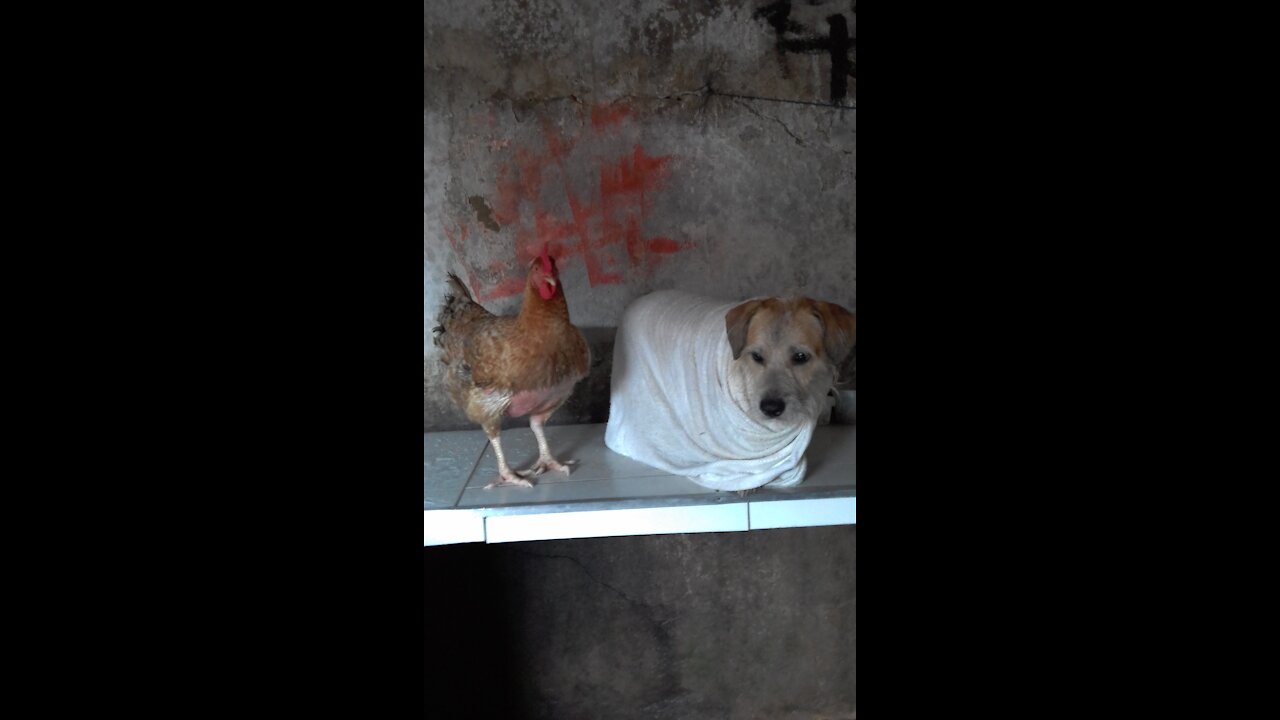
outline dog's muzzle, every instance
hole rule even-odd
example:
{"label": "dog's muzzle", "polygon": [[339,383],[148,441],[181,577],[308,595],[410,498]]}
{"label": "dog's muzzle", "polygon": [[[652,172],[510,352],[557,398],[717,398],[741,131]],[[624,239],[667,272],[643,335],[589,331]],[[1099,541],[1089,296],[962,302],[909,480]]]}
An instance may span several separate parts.
{"label": "dog's muzzle", "polygon": [[765,398],[760,403],[759,407],[764,414],[769,417],[778,417],[783,414],[786,408],[786,404],[782,399],[776,398]]}

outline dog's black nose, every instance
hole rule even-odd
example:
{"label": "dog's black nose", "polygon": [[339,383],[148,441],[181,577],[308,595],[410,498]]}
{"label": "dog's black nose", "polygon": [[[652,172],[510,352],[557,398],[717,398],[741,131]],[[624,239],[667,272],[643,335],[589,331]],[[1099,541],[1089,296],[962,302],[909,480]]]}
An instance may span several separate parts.
{"label": "dog's black nose", "polygon": [[783,400],[774,398],[765,398],[760,403],[760,408],[763,413],[770,417],[778,417],[785,411],[786,405]]}

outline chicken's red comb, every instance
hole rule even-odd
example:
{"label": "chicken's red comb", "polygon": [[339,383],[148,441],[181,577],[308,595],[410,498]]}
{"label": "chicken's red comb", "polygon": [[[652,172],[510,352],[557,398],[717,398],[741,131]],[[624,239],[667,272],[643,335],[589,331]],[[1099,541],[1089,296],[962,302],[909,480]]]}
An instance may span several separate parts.
{"label": "chicken's red comb", "polygon": [[543,267],[545,272],[550,273],[552,269],[551,261],[549,255],[549,243],[544,243],[544,247],[541,255]]}

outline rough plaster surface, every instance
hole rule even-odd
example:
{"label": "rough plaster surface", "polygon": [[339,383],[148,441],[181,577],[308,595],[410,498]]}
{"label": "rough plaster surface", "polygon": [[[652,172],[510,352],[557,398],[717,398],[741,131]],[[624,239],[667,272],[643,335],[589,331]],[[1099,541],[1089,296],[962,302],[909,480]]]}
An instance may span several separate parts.
{"label": "rough plaster surface", "polygon": [[[547,241],[557,256],[573,321],[588,331],[597,356],[592,375],[551,422],[601,422],[607,417],[608,356],[613,328],[629,301],[655,289],[678,288],[730,300],[795,292],[856,307],[856,81],[850,76],[846,98],[832,102],[830,54],[795,51],[830,35],[830,17],[841,16],[856,35],[854,2],[795,2],[791,3],[634,0],[617,4],[572,0],[424,2],[424,430],[454,429],[472,426],[447,399],[430,337],[447,270],[465,278],[491,311],[516,313],[526,261]],[[786,23],[776,14],[786,5]]]}
{"label": "rough plaster surface", "polygon": [[441,701],[452,687],[482,678],[492,692],[463,704],[476,717],[645,720],[853,720],[856,712],[856,526],[731,533],[613,538],[431,548],[424,550],[426,705]]}

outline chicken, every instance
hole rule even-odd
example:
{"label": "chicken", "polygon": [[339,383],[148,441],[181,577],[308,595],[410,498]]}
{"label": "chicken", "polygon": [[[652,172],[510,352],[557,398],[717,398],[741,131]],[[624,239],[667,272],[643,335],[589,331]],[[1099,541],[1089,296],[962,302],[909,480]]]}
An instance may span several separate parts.
{"label": "chicken", "polygon": [[[448,292],[438,315],[434,340],[446,369],[446,388],[455,404],[474,422],[480,425],[490,440],[498,460],[499,477],[485,488],[505,485],[532,486],[528,478],[550,471],[569,473],[576,460],[561,462],[552,457],[543,429],[546,421],[570,396],[576,383],[587,375],[590,361],[589,347],[580,331],[570,323],[568,310],[554,261],[544,246],[542,254],[531,263],[521,308],[517,316],[495,316],[475,302],[463,282],[451,272],[448,277]],[[531,428],[537,439],[540,454],[536,463],[526,472],[513,472],[506,462],[499,436],[503,415],[518,417],[529,415]]]}

